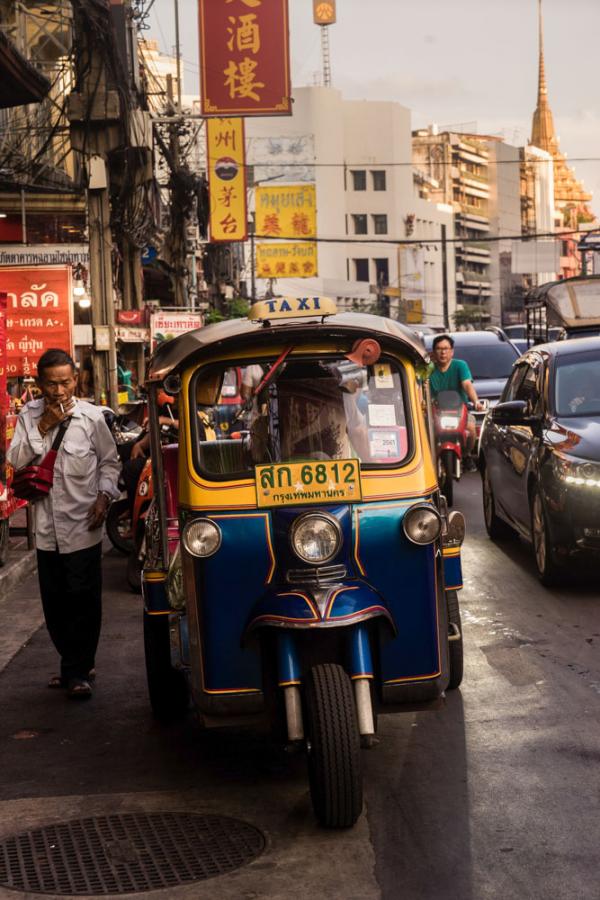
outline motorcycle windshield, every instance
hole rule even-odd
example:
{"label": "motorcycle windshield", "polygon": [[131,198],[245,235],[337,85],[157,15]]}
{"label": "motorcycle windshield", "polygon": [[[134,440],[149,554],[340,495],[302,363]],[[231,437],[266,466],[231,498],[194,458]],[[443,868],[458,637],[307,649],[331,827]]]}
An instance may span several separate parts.
{"label": "motorcycle windshield", "polygon": [[451,409],[456,410],[461,408],[463,404],[463,401],[459,393],[455,391],[448,390],[439,392],[436,398],[436,402],[439,408],[443,410],[449,410]]}
{"label": "motorcycle windshield", "polygon": [[[249,474],[255,465],[264,463],[357,458],[364,465],[397,465],[407,457],[409,450],[404,381],[401,367],[394,361],[378,363],[376,367],[362,367],[342,357],[326,360],[290,360],[283,363],[265,387],[257,392],[269,371],[270,362],[248,366],[242,370],[241,394],[243,400],[231,415],[224,430],[213,440],[208,439],[208,432],[196,423],[196,462],[201,474],[220,477]],[[221,410],[222,398],[213,407],[197,401],[205,398],[201,385],[205,377],[214,383],[216,365],[199,371],[191,385],[199,418],[223,424]],[[226,370],[218,373],[222,384],[228,384],[229,376]]]}

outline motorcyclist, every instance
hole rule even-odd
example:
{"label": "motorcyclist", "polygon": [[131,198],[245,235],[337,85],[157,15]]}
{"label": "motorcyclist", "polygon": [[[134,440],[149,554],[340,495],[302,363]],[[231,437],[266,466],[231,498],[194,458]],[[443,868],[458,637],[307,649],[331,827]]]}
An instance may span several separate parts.
{"label": "motorcyclist", "polygon": [[[442,334],[435,337],[432,344],[432,358],[434,368],[428,377],[434,402],[439,393],[443,391],[454,391],[458,393],[465,404],[470,401],[476,411],[481,411],[486,407],[479,399],[473,384],[472,377],[468,364],[464,360],[454,359],[454,340],[449,334]],[[475,416],[469,411],[467,427],[467,467],[474,468],[472,456],[477,438]]]}

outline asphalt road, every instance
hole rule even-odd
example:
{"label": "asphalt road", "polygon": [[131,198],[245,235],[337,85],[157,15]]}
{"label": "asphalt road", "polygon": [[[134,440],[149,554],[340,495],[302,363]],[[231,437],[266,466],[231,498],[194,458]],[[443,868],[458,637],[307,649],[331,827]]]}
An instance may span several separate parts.
{"label": "asphalt road", "polygon": [[[264,831],[268,848],[256,862],[220,879],[156,893],[156,897],[233,898],[405,898],[409,900],[473,900],[539,898],[584,900],[599,897],[600,747],[600,600],[598,588],[583,578],[565,590],[547,590],[537,583],[529,548],[517,541],[495,546],[484,536],[478,476],[467,475],[457,488],[456,505],[467,514],[468,534],[464,552],[465,588],[461,595],[466,657],[464,687],[448,696],[440,711],[379,717],[379,746],[364,754],[367,810],[353,831],[324,833],[312,819],[302,758],[289,758],[263,741],[238,733],[199,733],[192,718],[164,729],[154,724],[146,699],[138,598],[123,590],[125,561],[111,552],[105,558],[105,619],[94,699],[77,705],[44,685],[56,669],[55,655],[40,621],[35,578],[0,600],[0,838],[30,828],[89,815],[128,811],[167,811],[215,813],[242,818]],[[0,898],[20,895],[0,888]]]}

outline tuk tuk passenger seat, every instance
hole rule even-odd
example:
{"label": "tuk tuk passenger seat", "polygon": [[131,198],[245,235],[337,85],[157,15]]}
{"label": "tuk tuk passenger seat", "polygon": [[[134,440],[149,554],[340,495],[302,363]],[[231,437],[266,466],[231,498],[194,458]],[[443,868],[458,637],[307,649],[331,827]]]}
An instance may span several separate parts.
{"label": "tuk tuk passenger seat", "polygon": [[162,447],[164,472],[166,489],[166,514],[169,519],[177,519],[178,515],[177,508],[178,486],[178,444],[169,444]]}

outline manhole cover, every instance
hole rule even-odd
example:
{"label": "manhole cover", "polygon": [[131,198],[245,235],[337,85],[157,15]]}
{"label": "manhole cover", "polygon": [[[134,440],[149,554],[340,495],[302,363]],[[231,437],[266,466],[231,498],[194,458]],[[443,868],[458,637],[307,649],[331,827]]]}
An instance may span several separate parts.
{"label": "manhole cover", "polygon": [[118,894],[172,887],[224,874],[248,863],[263,851],[266,839],[258,829],[240,820],[213,815],[202,816],[173,813],[140,814],[132,813],[86,818],[42,827],[6,838],[0,842],[0,885],[22,891],[70,895],[89,894]]}

